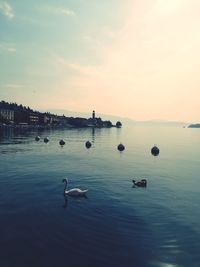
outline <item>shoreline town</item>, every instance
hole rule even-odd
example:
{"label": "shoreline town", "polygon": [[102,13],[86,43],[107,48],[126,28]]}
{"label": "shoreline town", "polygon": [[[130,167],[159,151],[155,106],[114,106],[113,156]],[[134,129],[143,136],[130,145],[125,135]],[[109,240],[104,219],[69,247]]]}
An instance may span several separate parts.
{"label": "shoreline town", "polygon": [[43,112],[35,111],[29,107],[22,106],[15,103],[9,103],[1,100],[0,105],[0,128],[6,127],[21,128],[74,128],[72,127],[79,128],[87,127],[104,128],[108,128],[115,127],[120,128],[122,125],[120,121],[116,122],[116,124],[112,124],[112,122],[108,120],[103,121],[100,117],[96,117],[95,111],[92,112],[92,116],[90,118],[74,117],[68,117],[64,115],[58,115],[47,112]]}

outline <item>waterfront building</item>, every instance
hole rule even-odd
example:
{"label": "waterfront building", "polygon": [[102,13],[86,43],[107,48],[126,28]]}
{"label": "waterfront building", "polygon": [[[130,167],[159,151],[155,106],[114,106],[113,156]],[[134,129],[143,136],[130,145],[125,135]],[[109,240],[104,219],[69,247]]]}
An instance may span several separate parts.
{"label": "waterfront building", "polygon": [[40,116],[40,123],[45,124],[56,124],[60,123],[60,116],[54,115],[55,114],[45,113],[41,115]]}
{"label": "waterfront building", "polygon": [[59,122],[59,117],[56,115],[52,115],[54,114],[50,115],[50,124],[58,124]]}
{"label": "waterfront building", "polygon": [[14,111],[9,109],[0,108],[0,117],[5,120],[9,122],[14,122]]}
{"label": "waterfront building", "polygon": [[29,123],[32,124],[38,124],[39,122],[39,118],[38,114],[34,113],[29,113]]}

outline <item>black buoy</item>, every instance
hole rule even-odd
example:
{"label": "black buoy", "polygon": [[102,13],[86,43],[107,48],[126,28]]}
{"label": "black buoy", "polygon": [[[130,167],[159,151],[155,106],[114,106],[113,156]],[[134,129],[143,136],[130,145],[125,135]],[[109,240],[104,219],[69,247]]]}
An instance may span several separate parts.
{"label": "black buoy", "polygon": [[88,148],[89,149],[92,145],[93,144],[89,141],[88,140],[85,144],[86,148]]}
{"label": "black buoy", "polygon": [[160,151],[159,152],[159,148],[157,146],[154,146],[153,148],[152,146],[151,153],[153,156],[158,156]]}
{"label": "black buoy", "polygon": [[59,142],[59,143],[61,146],[65,145],[65,142],[62,138]]}
{"label": "black buoy", "polygon": [[117,148],[120,152],[121,151],[125,150],[125,146],[123,144],[119,144]]}
{"label": "black buoy", "polygon": [[49,138],[47,137],[45,137],[44,140],[45,143],[48,143],[49,142]]}
{"label": "black buoy", "polygon": [[40,139],[39,135],[38,137],[37,135],[35,138],[35,141],[39,141]]}

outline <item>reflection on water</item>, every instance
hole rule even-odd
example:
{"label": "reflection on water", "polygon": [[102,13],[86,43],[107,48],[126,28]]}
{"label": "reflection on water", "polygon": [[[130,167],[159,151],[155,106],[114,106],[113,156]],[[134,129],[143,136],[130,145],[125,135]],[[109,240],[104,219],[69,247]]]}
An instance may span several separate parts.
{"label": "reflection on water", "polygon": [[[23,267],[62,266],[66,261],[70,267],[86,266],[91,267],[113,266],[117,267],[125,266],[200,267],[199,245],[200,241],[200,229],[199,225],[200,211],[198,207],[200,200],[199,188],[200,184],[199,174],[200,170],[199,131],[191,129],[165,128],[124,127],[120,129],[81,129],[33,131],[21,131],[14,129],[6,129],[0,132],[0,151],[1,155],[0,166],[0,223],[1,235],[0,244],[1,248],[0,252],[1,266],[7,267],[19,265]],[[63,184],[61,180],[68,176],[70,180],[70,187],[89,188],[88,198],[72,198],[68,196],[63,196]],[[136,176],[139,180],[143,178],[147,179],[148,184],[147,188],[132,187],[132,181]],[[151,148],[156,142],[162,152],[156,158],[151,155]],[[115,148],[121,142],[125,144],[126,150],[121,153]],[[89,151],[84,147],[87,140],[91,140],[93,144]],[[61,148],[59,144],[59,139],[64,139],[67,143]],[[43,140],[45,136],[49,136],[50,142],[46,145]],[[42,138],[39,142],[34,141],[37,134]]]}
{"label": "reflection on water", "polygon": [[84,198],[86,200],[89,198],[85,195],[81,197],[72,197],[65,195],[64,196],[64,202],[63,206],[64,208],[68,208],[70,204],[70,202],[76,201],[77,202],[84,201]]}
{"label": "reflection on water", "polygon": [[[5,149],[0,149],[0,154],[4,154],[15,153],[22,152],[20,153],[24,152],[31,151],[31,149],[25,149],[21,148],[23,149],[17,148],[10,148],[12,147]],[[18,142],[17,144],[19,144]]]}
{"label": "reflection on water", "polygon": [[95,129],[96,128],[92,127],[92,142],[94,145],[95,141]]}
{"label": "reflection on water", "polygon": [[64,203],[63,207],[66,208],[68,207],[68,197],[66,196],[64,196]]}

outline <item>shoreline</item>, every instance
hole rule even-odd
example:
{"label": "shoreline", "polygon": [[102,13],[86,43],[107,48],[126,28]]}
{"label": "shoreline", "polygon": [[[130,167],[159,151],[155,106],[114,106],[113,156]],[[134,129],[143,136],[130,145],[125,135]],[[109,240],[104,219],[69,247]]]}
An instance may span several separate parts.
{"label": "shoreline", "polygon": [[40,129],[38,130],[47,129],[71,129],[89,128],[122,128],[115,125],[113,125],[109,127],[101,126],[76,126],[68,124],[69,125],[23,125],[17,124],[15,125],[0,125],[0,129],[12,128],[13,129]]}

